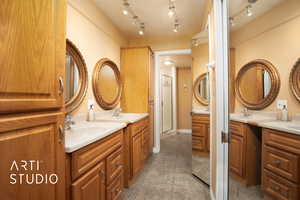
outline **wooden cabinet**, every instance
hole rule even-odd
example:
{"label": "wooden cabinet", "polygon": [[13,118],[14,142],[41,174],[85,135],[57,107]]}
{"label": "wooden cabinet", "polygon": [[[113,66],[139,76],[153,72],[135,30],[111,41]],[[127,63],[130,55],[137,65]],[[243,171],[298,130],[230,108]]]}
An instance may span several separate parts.
{"label": "wooden cabinet", "polygon": [[149,113],[149,123],[150,141],[149,139],[150,150],[152,150],[154,143],[154,90],[155,78],[154,61],[153,54],[152,50],[148,47],[134,47],[130,48],[121,48],[121,74],[123,82],[123,91],[121,101],[121,106],[124,112],[135,113]]}
{"label": "wooden cabinet", "polygon": [[229,155],[229,168],[230,176],[241,183],[247,186],[259,185],[261,181],[261,134],[260,128],[243,123],[232,121],[230,123],[230,132]]}
{"label": "wooden cabinet", "polygon": [[209,156],[210,148],[209,142],[210,142],[209,122],[210,122],[208,114],[193,114],[192,117],[192,146],[193,154],[201,155],[202,156],[207,157]]}
{"label": "wooden cabinet", "polygon": [[72,192],[73,200],[106,200],[105,197],[105,192],[106,194],[105,187],[105,162],[101,162],[98,164],[93,168],[77,180],[72,184]]}
{"label": "wooden cabinet", "polygon": [[300,198],[299,187],[300,189],[300,176],[299,172],[300,168],[299,164],[300,156],[300,136],[273,130],[267,129],[263,129],[262,164],[262,168],[263,173],[262,180],[262,188],[265,194],[266,195],[274,199],[278,199],[295,200]]}
{"label": "wooden cabinet", "polygon": [[66,173],[67,181],[67,194],[68,200],[115,200],[120,199],[124,184],[123,182],[124,178],[124,145],[123,138],[124,140],[123,130],[120,130],[100,140],[67,155],[66,164],[67,168]]}
{"label": "wooden cabinet", "polygon": [[29,111],[36,111],[47,110],[61,107],[63,103],[63,90],[65,54],[65,22],[66,4],[65,0],[50,0],[46,1],[32,0],[27,1],[2,1],[0,21],[3,22],[1,26],[0,33],[3,37],[1,40],[0,51],[1,70],[0,77],[0,113],[7,113]]}
{"label": "wooden cabinet", "polygon": [[[0,198],[7,200],[65,200],[65,171],[64,132],[63,93],[64,76],[65,62],[65,34],[66,0],[54,0],[42,1],[36,0],[16,1],[1,1],[0,18],[1,24],[0,33],[1,37],[0,54],[1,69],[0,74],[0,152],[1,156],[0,173]],[[37,179],[35,174],[40,174],[44,177]],[[50,175],[52,184],[49,180]]]}
{"label": "wooden cabinet", "polygon": [[134,181],[134,180],[139,174],[143,168],[146,161],[150,154],[151,145],[149,144],[150,142],[149,123],[149,117],[146,118],[132,124],[130,124],[126,127],[125,134],[125,144],[129,144],[125,146],[125,174],[124,178],[125,187],[130,187],[130,186]]}

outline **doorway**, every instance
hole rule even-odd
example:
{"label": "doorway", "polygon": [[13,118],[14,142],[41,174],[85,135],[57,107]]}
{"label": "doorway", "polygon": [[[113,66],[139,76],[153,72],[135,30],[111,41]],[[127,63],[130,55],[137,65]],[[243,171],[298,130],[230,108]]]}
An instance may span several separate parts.
{"label": "doorway", "polygon": [[161,79],[162,101],[162,136],[166,135],[172,131],[173,127],[173,96],[172,92],[173,82],[173,77],[165,74],[163,74]]}

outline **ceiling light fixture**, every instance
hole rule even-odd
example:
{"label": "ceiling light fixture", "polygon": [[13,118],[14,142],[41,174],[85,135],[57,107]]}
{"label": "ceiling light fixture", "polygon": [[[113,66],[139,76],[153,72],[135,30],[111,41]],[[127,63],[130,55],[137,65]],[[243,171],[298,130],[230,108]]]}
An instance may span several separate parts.
{"label": "ceiling light fixture", "polygon": [[176,19],[175,22],[173,32],[177,33],[179,31],[179,27],[180,25],[178,19]]}
{"label": "ceiling light fixture", "polygon": [[123,8],[122,12],[124,15],[128,15],[133,19],[132,24],[139,26],[138,33],[140,35],[144,35],[145,31],[145,25],[135,13],[132,8],[131,8],[129,3],[128,0],[123,0]]}
{"label": "ceiling light fixture", "polygon": [[175,8],[172,4],[172,7],[170,4],[169,8],[168,15],[170,18],[174,16],[175,14]]}
{"label": "ceiling light fixture", "polygon": [[233,17],[230,17],[229,20],[231,26],[235,26],[234,19]]}
{"label": "ceiling light fixture", "polygon": [[253,14],[251,10],[252,6],[250,5],[249,4],[246,8],[246,12],[248,17],[252,16]]}
{"label": "ceiling light fixture", "polygon": [[174,62],[170,60],[166,60],[165,59],[164,64],[169,66],[170,65],[174,64]]}
{"label": "ceiling light fixture", "polygon": [[169,8],[168,15],[170,18],[174,18],[174,23],[173,32],[177,33],[179,30],[179,25],[180,27],[179,21],[176,10],[175,5],[175,0],[169,0]]}

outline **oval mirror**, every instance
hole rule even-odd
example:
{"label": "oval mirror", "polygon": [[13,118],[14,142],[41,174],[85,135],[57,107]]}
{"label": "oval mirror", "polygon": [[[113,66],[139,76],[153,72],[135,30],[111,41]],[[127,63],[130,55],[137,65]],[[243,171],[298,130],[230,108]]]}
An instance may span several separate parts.
{"label": "oval mirror", "polygon": [[193,89],[194,95],[196,99],[199,103],[207,106],[209,103],[209,80],[208,73],[205,73],[201,75],[196,79]]}
{"label": "oval mirror", "polygon": [[280,81],[279,74],[275,67],[269,62],[265,60],[259,59],[260,60],[255,60],[248,63],[242,67],[238,73],[236,81],[236,91],[237,97],[242,104],[247,108],[257,110],[262,109],[266,107],[272,103],[276,98],[279,92],[280,86]]}
{"label": "oval mirror", "polygon": [[108,59],[104,58],[106,59],[102,59],[96,63],[93,74],[93,90],[95,98],[97,102],[103,109],[107,110],[115,108],[118,104],[120,100],[122,91],[122,87],[119,69],[118,68],[116,64],[112,61]]}
{"label": "oval mirror", "polygon": [[65,103],[66,113],[69,113],[76,109],[81,103],[83,100],[86,94],[87,90],[88,78],[86,65],[84,60],[81,54],[74,44],[69,40],[67,38],[66,45],[66,50],[65,73],[65,86],[64,99]]}
{"label": "oval mirror", "polygon": [[298,60],[293,67],[290,73],[289,82],[290,88],[293,94],[300,103],[300,59],[298,59]]}

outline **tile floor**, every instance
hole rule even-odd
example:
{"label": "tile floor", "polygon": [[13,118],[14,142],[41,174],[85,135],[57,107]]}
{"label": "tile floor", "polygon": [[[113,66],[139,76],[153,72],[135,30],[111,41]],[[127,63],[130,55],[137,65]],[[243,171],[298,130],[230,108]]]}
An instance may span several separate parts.
{"label": "tile floor", "polygon": [[143,171],[137,179],[130,189],[125,189],[124,196],[124,200],[210,200],[209,188],[191,175],[191,135],[185,134],[175,134],[163,138],[161,141],[161,150],[159,154],[153,154],[149,159]]}

